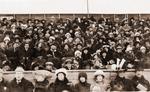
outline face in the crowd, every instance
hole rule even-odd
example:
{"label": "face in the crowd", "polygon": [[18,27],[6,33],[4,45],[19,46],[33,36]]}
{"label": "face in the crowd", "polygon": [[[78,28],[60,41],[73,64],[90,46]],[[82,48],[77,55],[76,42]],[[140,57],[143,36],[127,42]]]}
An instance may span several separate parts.
{"label": "face in the crowd", "polygon": [[82,45],[77,45],[77,49],[80,50],[82,50]]}
{"label": "face in the crowd", "polygon": [[103,80],[103,76],[102,75],[98,75],[96,78],[97,83],[98,82],[102,82]]}
{"label": "face in the crowd", "polygon": [[106,55],[106,52],[103,52],[102,55],[104,57],[106,57],[107,53]]}
{"label": "face in the crowd", "polygon": [[22,80],[22,79],[24,76],[23,72],[16,72],[15,75],[16,80]]}
{"label": "face in the crowd", "polygon": [[61,28],[60,33],[63,34],[64,30],[63,31]]}
{"label": "face in the crowd", "polygon": [[60,81],[62,81],[66,78],[65,77],[63,73],[59,73],[58,76],[57,76]]}
{"label": "face in the crowd", "polygon": [[87,54],[88,52],[88,50],[86,48],[83,52],[85,53],[83,54]]}
{"label": "face in the crowd", "polygon": [[79,57],[83,54],[79,53],[78,53],[75,55],[75,57]]}
{"label": "face in the crowd", "polygon": [[18,46],[17,42],[16,44],[15,42],[13,45],[14,48],[17,48]]}
{"label": "face in the crowd", "polygon": [[141,76],[142,78],[143,72],[141,71],[137,71],[136,74],[136,76],[140,78]]}
{"label": "face in the crowd", "polygon": [[79,79],[81,83],[84,83],[86,81],[85,77],[80,77],[80,79]]}
{"label": "face in the crowd", "polygon": [[145,49],[141,49],[142,54],[143,53],[146,53],[146,49],[144,48]]}
{"label": "face in the crowd", "polygon": [[29,48],[29,44],[25,44],[24,46],[26,50],[27,49]]}
{"label": "face in the crowd", "polygon": [[69,48],[68,44],[67,46],[66,44],[64,47],[65,50],[68,50]]}
{"label": "face in the crowd", "polygon": [[51,51],[56,51],[57,49],[58,48],[54,45],[51,46]]}
{"label": "face in the crowd", "polygon": [[118,53],[121,53],[122,51],[121,47],[120,49],[119,47],[117,50]]}
{"label": "face in the crowd", "polygon": [[52,68],[53,66],[49,64],[47,64],[45,68],[48,70],[52,70]]}
{"label": "face in the crowd", "polygon": [[150,42],[146,41],[145,43],[146,47],[150,47]]}

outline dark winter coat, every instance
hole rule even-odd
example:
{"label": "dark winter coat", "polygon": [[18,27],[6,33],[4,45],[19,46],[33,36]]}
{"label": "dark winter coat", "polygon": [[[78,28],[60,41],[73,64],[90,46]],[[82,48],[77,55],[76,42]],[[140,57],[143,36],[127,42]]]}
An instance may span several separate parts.
{"label": "dark winter coat", "polygon": [[134,91],[135,90],[133,86],[133,82],[130,80],[123,77],[124,78],[122,78],[118,76],[116,76],[116,78],[113,82],[112,80],[110,84],[111,88],[111,91]]}
{"label": "dark winter coat", "polygon": [[34,91],[37,92],[47,92],[47,88],[48,88],[49,81],[45,79],[43,82],[40,82],[36,81],[35,83],[35,87]]}
{"label": "dark winter coat", "polygon": [[140,84],[147,88],[147,91],[150,91],[150,85],[149,81],[144,78],[144,76],[143,76],[140,78],[139,78],[136,76],[134,76],[132,80],[133,80],[134,84],[134,87],[136,91],[140,91],[137,87],[138,84]]}
{"label": "dark winter coat", "polygon": [[59,82],[58,77],[55,82],[50,84],[48,91],[49,92],[62,92],[66,90],[69,92],[73,92],[72,89],[71,85],[69,85],[69,82],[67,78],[66,77],[64,81],[60,81]]}
{"label": "dark winter coat", "polygon": [[9,86],[8,82],[3,79],[0,83],[0,92],[10,92],[9,87]]}
{"label": "dark winter coat", "polygon": [[[90,88],[91,84],[87,83],[87,74],[83,72],[79,73],[78,79],[79,81],[76,85],[75,83],[74,92],[90,92]],[[83,84],[80,80],[80,77],[84,77],[86,80]]]}
{"label": "dark winter coat", "polygon": [[33,92],[33,88],[34,88],[33,84],[29,81],[23,78],[19,84],[17,84],[16,79],[13,79],[10,83],[10,92]]}

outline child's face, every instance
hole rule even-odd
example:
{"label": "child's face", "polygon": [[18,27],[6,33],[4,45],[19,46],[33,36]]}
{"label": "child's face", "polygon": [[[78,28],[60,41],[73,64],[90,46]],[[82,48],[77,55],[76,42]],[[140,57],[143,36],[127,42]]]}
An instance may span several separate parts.
{"label": "child's face", "polygon": [[85,77],[80,77],[80,82],[84,83],[86,81]]}
{"label": "child's face", "polygon": [[65,78],[63,73],[59,73],[58,75],[58,79],[61,81],[65,80],[63,79]]}
{"label": "child's face", "polygon": [[102,82],[103,80],[103,76],[100,75],[99,74],[96,78],[98,82]]}

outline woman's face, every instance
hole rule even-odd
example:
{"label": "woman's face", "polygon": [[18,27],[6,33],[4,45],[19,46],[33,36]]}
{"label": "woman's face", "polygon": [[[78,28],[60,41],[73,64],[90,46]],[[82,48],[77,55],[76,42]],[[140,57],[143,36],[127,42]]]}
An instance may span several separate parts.
{"label": "woman's face", "polygon": [[68,45],[65,45],[64,49],[68,50],[69,49]]}
{"label": "woman's face", "polygon": [[63,81],[65,77],[63,73],[59,73],[58,75],[58,79],[61,81]]}
{"label": "woman's face", "polygon": [[96,81],[98,82],[102,82],[103,80],[103,76],[99,75],[96,77]]}
{"label": "woman's face", "polygon": [[84,83],[86,81],[85,77],[80,77],[80,82]]}
{"label": "woman's face", "polygon": [[88,52],[89,51],[85,49],[84,52],[84,54],[87,54]]}

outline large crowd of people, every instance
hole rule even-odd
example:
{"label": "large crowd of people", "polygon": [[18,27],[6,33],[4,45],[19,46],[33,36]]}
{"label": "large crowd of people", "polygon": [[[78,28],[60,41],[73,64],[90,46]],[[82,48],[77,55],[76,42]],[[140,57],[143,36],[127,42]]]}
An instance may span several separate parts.
{"label": "large crowd of people", "polygon": [[52,16],[50,20],[38,19],[28,19],[27,21],[14,19],[8,20],[7,18],[3,18],[0,22],[0,66],[2,69],[7,71],[16,69],[17,66],[22,66],[26,70],[36,70],[45,69],[50,71],[61,68],[66,68],[67,70],[86,69],[102,69],[100,68],[109,69],[135,69],[138,67],[146,68],[150,68],[149,58],[150,56],[150,18],[145,19],[125,18],[122,20],[118,18],[113,19],[109,18],[101,17],[97,20],[92,16],[88,18],[86,17],[78,17],[73,19],[65,18],[56,18]]}

